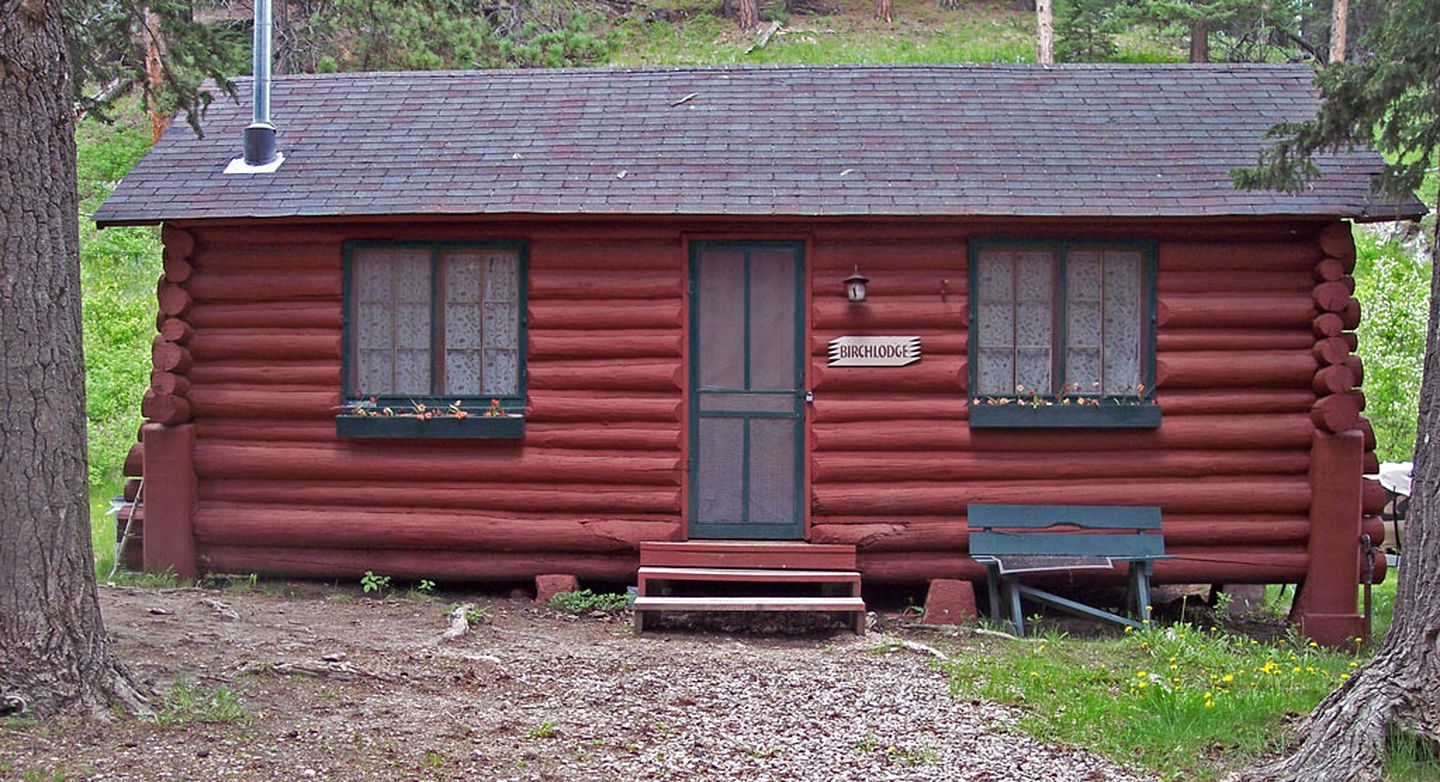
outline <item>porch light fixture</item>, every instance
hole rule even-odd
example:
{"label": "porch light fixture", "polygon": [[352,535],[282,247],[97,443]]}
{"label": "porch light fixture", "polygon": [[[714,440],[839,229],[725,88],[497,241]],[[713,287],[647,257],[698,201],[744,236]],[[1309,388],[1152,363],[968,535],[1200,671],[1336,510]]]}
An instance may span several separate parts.
{"label": "porch light fixture", "polygon": [[867,292],[866,287],[869,279],[858,272],[858,264],[851,276],[845,278],[844,283],[848,301],[852,303],[862,303],[866,301]]}

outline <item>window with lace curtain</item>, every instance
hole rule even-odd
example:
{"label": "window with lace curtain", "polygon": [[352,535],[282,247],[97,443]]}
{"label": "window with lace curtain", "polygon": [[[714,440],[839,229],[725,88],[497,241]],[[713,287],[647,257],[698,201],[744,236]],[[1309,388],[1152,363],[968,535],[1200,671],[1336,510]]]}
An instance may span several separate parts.
{"label": "window with lace curtain", "polygon": [[1016,399],[1034,402],[1030,407],[1114,407],[1149,402],[1154,364],[1153,312],[1154,288],[1153,253],[1148,246],[1131,243],[994,241],[974,242],[971,276],[972,329],[970,335],[971,393],[977,408]]}
{"label": "window with lace curtain", "polygon": [[496,399],[506,408],[523,407],[523,251],[519,244],[367,243],[347,244],[345,389],[346,399],[375,399],[400,405],[471,403],[483,408]]}

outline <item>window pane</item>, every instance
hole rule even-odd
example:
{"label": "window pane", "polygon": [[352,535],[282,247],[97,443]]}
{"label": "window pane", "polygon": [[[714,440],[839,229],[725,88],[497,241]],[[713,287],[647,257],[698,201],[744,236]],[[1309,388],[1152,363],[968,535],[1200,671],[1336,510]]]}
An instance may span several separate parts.
{"label": "window pane", "polygon": [[1104,304],[1104,394],[1136,394],[1141,380],[1140,350],[1141,346],[1141,258],[1138,252],[1108,252],[1105,257],[1104,268],[1105,299]]}
{"label": "window pane", "polygon": [[980,344],[987,347],[1012,347],[1015,343],[1013,311],[1011,302],[982,301],[979,303],[978,326]]}
{"label": "window pane", "polygon": [[981,395],[1010,395],[1015,393],[1014,358],[1014,350],[1008,348],[981,348],[977,354],[977,388],[975,392]]}
{"label": "window pane", "polygon": [[431,253],[425,248],[360,248],[352,256],[352,284],[354,336],[355,391],[367,395],[426,394],[430,393]]}
{"label": "window pane", "polygon": [[1088,394],[1098,394],[1101,390],[1101,350],[1097,347],[1092,348],[1072,348],[1067,351],[1066,372],[1066,384],[1072,388],[1071,393]]}
{"label": "window pane", "polygon": [[520,320],[518,271],[519,267],[518,252],[513,250],[491,250],[484,255],[482,318],[481,394],[496,396],[512,396],[519,393],[519,329]]}
{"label": "window pane", "polygon": [[1026,394],[1035,391],[1042,395],[1052,394],[1051,375],[1052,363],[1050,347],[1043,348],[1018,348],[1016,352],[1015,393]]}

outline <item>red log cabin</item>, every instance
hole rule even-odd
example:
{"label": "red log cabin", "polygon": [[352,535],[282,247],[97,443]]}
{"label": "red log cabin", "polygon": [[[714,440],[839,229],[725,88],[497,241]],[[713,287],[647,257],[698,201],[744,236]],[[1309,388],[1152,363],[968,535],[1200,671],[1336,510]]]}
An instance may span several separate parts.
{"label": "red log cabin", "polygon": [[[209,107],[202,139],[177,122],[94,217],[101,226],[162,224],[164,254],[146,419],[128,474],[144,476],[144,568],[352,578],[364,572],[447,580],[510,580],[555,573],[616,582],[635,578],[643,544],[688,542],[691,564],[774,565],[779,552],[842,552],[869,583],[984,578],[967,551],[967,503],[1159,505],[1167,554],[1154,568],[1159,583],[1303,583],[1297,616],[1313,634],[1337,638],[1356,631],[1362,533],[1381,540],[1373,433],[1363,417],[1350,222],[1416,218],[1418,201],[1379,202],[1370,189],[1380,159],[1362,149],[1321,159],[1322,175],[1299,194],[1233,190],[1228,172],[1254,163],[1271,124],[1314,114],[1312,72],[1304,66],[965,66],[402,72],[281,77],[272,84],[277,158],[236,160],[250,107],[222,100]],[[830,363],[834,339],[890,336],[890,350]]]}

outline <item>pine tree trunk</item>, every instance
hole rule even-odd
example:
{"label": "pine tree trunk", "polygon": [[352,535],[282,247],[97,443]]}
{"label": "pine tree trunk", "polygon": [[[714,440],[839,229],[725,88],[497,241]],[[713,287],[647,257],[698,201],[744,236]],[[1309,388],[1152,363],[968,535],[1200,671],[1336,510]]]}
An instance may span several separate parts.
{"label": "pine tree trunk", "polygon": [[[1428,334],[1422,384],[1412,487],[1393,622],[1376,657],[1316,708],[1299,729],[1300,743],[1291,757],[1232,777],[1237,782],[1378,782],[1384,778],[1385,742],[1389,732],[1398,731],[1440,742],[1440,569],[1433,564],[1440,560],[1440,452],[1440,292],[1440,275],[1432,274]],[[1431,261],[1440,265],[1440,226],[1437,222]]]}
{"label": "pine tree trunk", "polygon": [[739,26],[742,32],[748,32],[759,26],[759,21],[758,4],[757,0],[739,0],[737,14]]}
{"label": "pine tree trunk", "polygon": [[1348,0],[1332,0],[1332,16],[1330,36],[1330,45],[1329,62],[1334,63],[1344,61],[1346,52],[1346,37],[1348,18]]}
{"label": "pine tree trunk", "polygon": [[99,610],[89,532],[80,304],[74,123],[59,0],[0,0],[0,363],[0,592],[0,712],[27,710],[42,718],[64,711],[100,711],[116,701],[132,710],[144,704],[111,651]]}
{"label": "pine tree trunk", "polygon": [[1054,39],[1053,14],[1052,0],[1037,0],[1036,5],[1037,22],[1036,35],[1036,63],[1042,65],[1052,65],[1054,61],[1053,53]]}
{"label": "pine tree trunk", "polygon": [[1209,32],[1207,23],[1203,21],[1196,21],[1191,23],[1190,60],[1192,64],[1209,62]]}
{"label": "pine tree trunk", "polygon": [[876,20],[882,20],[892,24],[893,21],[893,4],[892,0],[875,0],[874,12]]}

